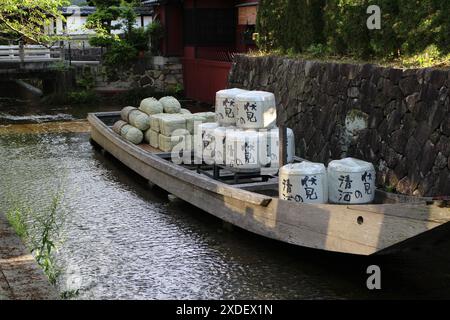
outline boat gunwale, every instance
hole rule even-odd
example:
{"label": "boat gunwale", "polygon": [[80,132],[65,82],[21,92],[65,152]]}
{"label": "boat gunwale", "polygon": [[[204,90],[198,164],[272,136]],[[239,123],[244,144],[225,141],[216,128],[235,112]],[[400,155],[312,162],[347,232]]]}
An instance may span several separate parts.
{"label": "boat gunwale", "polygon": [[175,164],[162,158],[157,155],[147,152],[136,145],[129,143],[122,138],[104,123],[98,116],[114,116],[120,114],[116,112],[107,112],[103,113],[90,113],[87,120],[105,135],[115,138],[109,140],[148,165],[154,168],[177,177],[208,191],[239,200],[262,206],[266,206],[272,201],[273,197],[263,195],[249,191],[236,188],[224,183],[193,172],[181,166]]}
{"label": "boat gunwale", "polygon": [[[210,204],[204,206],[199,197],[192,203],[215,216],[254,233],[273,239],[306,247],[349,254],[367,255],[376,253],[393,246],[450,221],[450,210],[422,202],[406,202],[383,204],[350,205],[332,204],[301,204],[263,195],[223,183],[171,162],[138,146],[128,142],[110,128],[101,118],[118,116],[119,112],[89,113],[88,120],[93,128],[93,139],[98,137],[100,145],[106,143],[105,148],[115,156],[124,154],[127,158],[119,157],[132,169],[145,177],[152,176],[153,172],[143,168],[139,173],[139,166],[147,166],[153,170],[160,181],[163,188],[189,202],[189,198],[183,197],[180,190],[161,180],[165,175],[173,182],[177,181],[194,190],[189,192],[203,192]],[[365,242],[366,236],[362,235],[355,239],[350,236],[343,236],[338,232],[341,228],[337,223],[347,225],[353,233],[357,230],[366,230],[372,237],[382,229],[385,220],[389,221],[381,239]],[[358,226],[357,217],[372,222],[365,227]],[[228,205],[215,209],[216,201],[223,201]],[[302,230],[301,234],[291,234],[294,229]],[[402,223],[407,223],[409,227],[402,231]],[[137,161],[136,165],[131,165],[132,161]],[[308,235],[302,235],[305,231]]]}
{"label": "boat gunwale", "polygon": [[221,182],[197,173],[169,161],[165,160],[157,155],[146,151],[138,146],[128,142],[117,134],[100,119],[102,117],[111,117],[120,116],[120,112],[103,112],[89,113],[88,118],[89,122],[102,132],[106,136],[111,137],[110,141],[153,168],[176,177],[204,190],[245,202],[265,207],[271,204],[278,206],[278,203],[284,203],[284,205],[293,209],[309,211],[316,209],[338,210],[345,209],[400,217],[414,220],[444,223],[439,219],[434,219],[430,217],[425,219],[415,216],[406,216],[395,213],[398,209],[424,208],[430,206],[426,203],[432,198],[422,198],[393,194],[377,189],[378,192],[396,202],[392,203],[368,204],[348,204],[348,205],[328,203],[324,204],[312,204],[298,203],[264,195]]}

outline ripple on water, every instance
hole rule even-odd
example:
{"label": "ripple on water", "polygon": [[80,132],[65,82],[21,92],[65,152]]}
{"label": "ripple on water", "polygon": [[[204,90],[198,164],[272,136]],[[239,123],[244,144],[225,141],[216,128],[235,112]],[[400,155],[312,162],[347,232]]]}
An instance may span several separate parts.
{"label": "ripple on water", "polygon": [[[80,289],[80,299],[222,299],[288,299],[355,298],[370,297],[365,289],[362,274],[364,269],[354,262],[312,254],[240,231],[229,232],[221,230],[221,222],[186,204],[176,204],[166,201],[164,194],[147,189],[143,181],[113,160],[93,151],[88,142],[88,133],[60,133],[32,134],[15,133],[5,136],[0,134],[0,160],[2,164],[0,197],[6,199],[9,190],[13,190],[36,208],[48,206],[56,185],[62,182],[65,187],[64,204],[68,214],[66,224],[65,239],[58,254],[58,261],[64,267],[61,290]],[[8,201],[1,201],[0,209],[5,210]]]}

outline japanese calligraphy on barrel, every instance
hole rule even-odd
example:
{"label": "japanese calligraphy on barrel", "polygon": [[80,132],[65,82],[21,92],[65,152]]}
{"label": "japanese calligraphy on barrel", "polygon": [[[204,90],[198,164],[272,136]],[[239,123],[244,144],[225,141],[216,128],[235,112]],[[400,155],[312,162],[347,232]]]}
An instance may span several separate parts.
{"label": "japanese calligraphy on barrel", "polygon": [[249,92],[237,95],[236,98],[236,106],[237,116],[236,123],[237,127],[244,129],[268,129],[274,127],[276,123],[276,110],[275,97],[273,93],[261,91],[249,91]]}
{"label": "japanese calligraphy on barrel", "polygon": [[215,107],[216,117],[219,124],[223,126],[234,126],[236,123],[236,104],[235,97],[240,94],[248,92],[248,91],[242,89],[235,88],[229,89],[221,90],[216,93],[216,103]]}
{"label": "japanese calligraphy on barrel", "polygon": [[328,166],[329,199],[331,203],[350,204],[363,204],[372,202],[374,200],[375,190],[375,182],[376,174],[373,164],[365,161],[353,158],[346,158],[344,159],[331,161]]}
{"label": "japanese calligraphy on barrel", "polygon": [[[279,151],[279,129],[275,127],[275,128],[266,131],[264,130],[260,130],[266,137],[267,149],[267,153],[269,160],[270,167],[275,168],[279,168],[279,163],[280,165],[279,158],[280,160]],[[294,160],[295,151],[295,147],[294,134],[292,129],[287,128],[286,148],[287,156],[287,163],[292,163]]]}
{"label": "japanese calligraphy on barrel", "polygon": [[280,199],[302,203],[328,203],[328,195],[327,172],[324,164],[304,161],[305,162],[288,164],[280,168],[279,177],[279,195]]}
{"label": "japanese calligraphy on barrel", "polygon": [[202,151],[203,161],[207,164],[211,165],[214,164],[214,160],[215,144],[214,130],[219,126],[217,123],[203,123],[198,125],[198,129],[201,133],[202,141]]}

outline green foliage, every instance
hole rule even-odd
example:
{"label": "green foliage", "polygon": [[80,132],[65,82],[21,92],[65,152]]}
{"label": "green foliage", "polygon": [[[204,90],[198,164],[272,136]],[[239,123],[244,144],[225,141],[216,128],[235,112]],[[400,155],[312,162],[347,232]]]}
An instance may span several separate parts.
{"label": "green foliage", "polygon": [[[257,21],[258,45],[261,50],[274,50],[286,53],[305,53],[313,55],[319,55],[326,54],[338,56],[349,56],[365,59],[375,58],[390,59],[403,59],[407,56],[427,57],[436,60],[436,51],[440,52],[441,57],[450,53],[450,1],[436,0],[379,0],[375,3],[368,0],[320,0],[316,1],[306,0],[261,0]],[[369,16],[366,12],[368,6],[374,4],[381,7],[381,30],[369,30],[365,24]],[[432,52],[432,46],[437,49]]]}
{"label": "green foliage", "polygon": [[48,277],[51,284],[55,285],[60,272],[59,268],[56,266],[55,259],[56,241],[55,237],[59,231],[59,225],[60,221],[57,221],[59,212],[58,212],[61,201],[62,194],[58,191],[53,197],[49,208],[45,215],[38,216],[36,217],[38,222],[41,227],[40,234],[36,241],[32,251],[35,255],[36,260]]}
{"label": "green foliage", "polygon": [[159,42],[164,36],[164,29],[160,22],[158,20],[154,20],[153,22],[146,27],[147,33],[150,38],[150,40],[151,46],[150,44],[152,54],[156,55],[160,54],[159,49]]}
{"label": "green foliage", "polygon": [[33,253],[37,263],[43,270],[52,285],[56,285],[56,283],[61,271],[56,262],[56,254],[57,248],[62,237],[61,233],[65,218],[65,213],[61,206],[63,195],[62,190],[58,190],[52,197],[51,203],[49,207],[42,210],[36,211],[19,201],[15,200],[6,214],[7,219],[15,231],[23,240]]}
{"label": "green foliage", "polygon": [[67,97],[66,97],[62,99],[66,102],[64,103],[75,105],[79,104],[83,104],[90,105],[98,102],[99,101],[99,97],[98,96],[94,91],[90,90],[80,90],[78,91],[72,91],[67,94]]}
{"label": "green foliage", "polygon": [[59,18],[65,21],[60,8],[71,3],[66,0],[1,0],[0,7],[0,38],[7,39],[15,41],[19,39],[30,41],[48,46],[52,44],[56,41],[62,39],[61,37],[49,35],[44,31],[44,27],[51,25],[53,19]]}
{"label": "green foliage", "polygon": [[326,45],[319,43],[317,44],[311,44],[306,50],[306,54],[307,54],[313,57],[320,57],[328,55],[330,52],[329,53],[329,49]]}
{"label": "green foliage", "polygon": [[[138,28],[134,27],[136,16],[135,7],[139,5],[138,1],[113,0],[109,1],[105,0],[92,0],[96,7],[96,12],[88,17],[86,27],[95,31],[95,36],[91,37],[89,41],[92,46],[106,47],[106,52],[103,57],[103,64],[106,68],[107,75],[110,79],[114,79],[118,73],[127,68],[137,59],[139,52],[146,51],[149,49],[150,37],[159,37],[160,30],[157,27],[157,23],[153,23],[146,28]],[[123,29],[123,34],[119,35],[112,33],[112,30]],[[112,20],[123,21],[113,27],[111,23]]]}
{"label": "green foliage", "polygon": [[29,231],[27,226],[26,217],[30,215],[30,210],[21,206],[17,204],[15,204],[7,211],[6,216],[7,220],[20,238],[25,239],[29,237]]}
{"label": "green foliage", "polygon": [[130,44],[124,41],[119,41],[112,44],[108,50],[104,57],[104,64],[108,66],[113,66],[117,67],[126,65],[127,66],[136,58],[138,53],[137,49]]}
{"label": "green foliage", "polygon": [[88,90],[86,91],[92,90],[95,85],[95,78],[93,74],[90,70],[89,68],[85,68],[82,72],[80,76],[78,78],[76,82],[77,82],[77,86],[83,89],[84,90]]}
{"label": "green foliage", "polygon": [[149,48],[149,39],[150,37],[148,29],[140,27],[141,28],[135,28],[131,29],[127,36],[127,43],[131,45],[132,47],[138,51],[147,51]]}
{"label": "green foliage", "polygon": [[444,55],[442,53],[435,45],[429,45],[424,51],[419,54],[407,57],[402,60],[402,64],[407,67],[421,67],[423,68],[435,66],[446,65],[450,65],[450,54]]}
{"label": "green foliage", "polygon": [[69,290],[65,291],[60,294],[61,299],[65,299],[66,300],[75,298],[79,296],[80,290],[78,289],[74,290]]}

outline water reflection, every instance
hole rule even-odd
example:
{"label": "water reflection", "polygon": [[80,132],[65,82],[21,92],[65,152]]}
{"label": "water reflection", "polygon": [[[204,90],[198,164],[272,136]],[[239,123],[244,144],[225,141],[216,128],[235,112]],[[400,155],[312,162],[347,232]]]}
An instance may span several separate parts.
{"label": "water reflection", "polygon": [[[364,259],[303,249],[264,239],[236,228],[231,232],[224,229],[221,221],[183,202],[169,202],[164,191],[150,188],[145,181],[107,155],[93,151],[88,141],[89,134],[78,128],[76,122],[72,133],[68,123],[62,133],[43,127],[44,133],[27,133],[15,125],[0,129],[1,196],[0,208],[3,213],[7,206],[7,193],[12,190],[35,207],[47,206],[59,182],[64,181],[65,189],[64,203],[69,214],[65,234],[65,241],[59,252],[58,260],[64,268],[60,290],[80,289],[80,299],[168,299],[289,299],[394,298],[449,297],[450,261],[447,245],[436,246],[433,250],[390,257]],[[372,263],[380,264],[383,274],[381,292],[369,292],[365,286],[367,266]]]}

